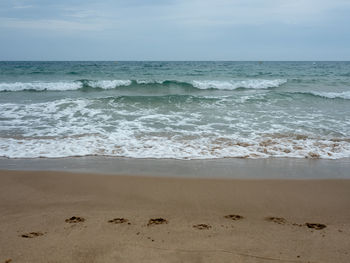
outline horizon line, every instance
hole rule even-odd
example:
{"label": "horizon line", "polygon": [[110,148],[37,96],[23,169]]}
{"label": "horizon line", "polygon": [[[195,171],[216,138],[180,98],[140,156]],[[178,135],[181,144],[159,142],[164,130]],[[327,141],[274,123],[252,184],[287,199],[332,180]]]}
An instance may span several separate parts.
{"label": "horizon line", "polygon": [[350,60],[0,60],[0,62],[350,62]]}

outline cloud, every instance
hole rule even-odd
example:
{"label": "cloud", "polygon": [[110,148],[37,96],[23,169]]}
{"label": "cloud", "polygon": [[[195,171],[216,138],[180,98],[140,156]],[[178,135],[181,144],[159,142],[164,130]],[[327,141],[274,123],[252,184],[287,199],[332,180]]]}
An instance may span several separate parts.
{"label": "cloud", "polygon": [[93,18],[102,17],[104,16],[102,12],[95,10],[84,9],[76,8],[65,8],[66,12],[63,13],[63,16],[74,18],[83,19]]}
{"label": "cloud", "polygon": [[35,6],[31,5],[23,5],[17,4],[12,7],[15,9],[25,9],[32,8]]}
{"label": "cloud", "polygon": [[[38,5],[40,1],[16,2],[17,9],[31,9],[26,13],[8,13],[5,17],[0,15],[5,23],[2,27],[41,29],[55,29],[62,30],[66,27],[67,31],[78,30],[103,30],[112,29],[108,25],[131,27],[136,25],[140,27],[148,27],[153,26],[157,27],[161,24],[170,28],[174,27],[183,27],[184,30],[201,29],[209,27],[224,27],[229,26],[252,25],[258,26],[275,23],[284,24],[293,24],[307,26],[312,26],[324,23],[336,15],[336,10],[350,9],[350,1],[342,0],[296,0],[292,1],[276,0],[215,0],[175,0],[161,1],[157,0],[149,1],[134,0],[130,1],[112,1],[108,0],[97,2],[76,0],[72,1],[63,1]],[[32,7],[36,4],[36,8]]]}
{"label": "cloud", "polygon": [[306,57],[329,54],[328,58],[337,52],[337,56],[343,59],[350,57],[345,53],[349,51],[350,41],[348,36],[350,4],[350,0],[201,0],[100,0],[64,0],[58,1],[36,0],[0,0],[0,39],[2,46],[0,57],[8,54],[14,47],[13,43],[26,43],[25,49],[41,52],[40,45],[49,42],[54,44],[44,46],[48,50],[56,50],[51,54],[65,54],[76,47],[73,55],[78,54],[80,58],[93,55],[97,58],[102,53],[106,59],[109,54],[126,59],[165,59],[187,59],[233,59],[249,57],[281,59],[289,55],[296,59],[296,55]]}
{"label": "cloud", "polygon": [[72,21],[53,19],[28,19],[6,18],[0,18],[0,28],[20,29],[33,30],[63,31],[69,32],[74,31],[95,31],[101,29],[101,25],[94,23],[83,23]]}
{"label": "cloud", "polygon": [[208,0],[200,0],[187,1],[181,0],[176,6],[169,18],[179,23],[189,26],[203,26],[248,25],[260,25],[273,23],[313,25],[320,23],[331,16],[333,11],[339,9],[350,8],[350,1],[338,0],[329,1],[323,0],[296,0],[292,1],[270,0],[259,1],[257,0],[244,1],[240,0],[218,0],[214,1]]}

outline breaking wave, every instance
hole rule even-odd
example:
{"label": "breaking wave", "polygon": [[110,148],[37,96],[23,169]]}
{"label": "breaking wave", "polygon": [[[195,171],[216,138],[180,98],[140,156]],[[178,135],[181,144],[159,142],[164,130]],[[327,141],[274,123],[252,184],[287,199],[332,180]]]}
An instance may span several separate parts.
{"label": "breaking wave", "polygon": [[[0,118],[2,130],[0,137],[0,157],[21,158],[86,156],[90,155],[141,158],[209,159],[218,158],[268,158],[272,157],[337,159],[350,157],[350,138],[348,132],[349,123],[335,118],[324,120],[321,124],[319,115],[289,112],[284,108],[271,112],[264,101],[256,101],[263,113],[259,115],[256,111],[249,111],[250,105],[243,108],[234,98],[228,97],[220,98],[202,97],[187,95],[168,95],[164,96],[122,96],[92,99],[76,99],[68,98],[52,101],[36,103],[0,103]],[[284,121],[280,122],[275,116],[283,116]],[[326,132],[314,133],[322,129]]]}
{"label": "breaking wave", "polygon": [[197,80],[188,81],[166,80],[79,80],[72,82],[24,82],[4,83],[0,83],[0,91],[4,92],[23,91],[68,91],[77,90],[100,89],[106,90],[111,89],[116,89],[122,87],[133,87],[146,88],[150,86],[155,87],[159,86],[162,87],[167,87],[176,86],[184,88],[189,88],[203,90],[207,89],[220,90],[251,89],[265,89],[278,87],[287,82],[287,80],[283,79],[265,80],[267,79],[252,79],[248,80],[232,80],[228,81],[206,80],[201,81]]}
{"label": "breaking wave", "polygon": [[241,88],[244,89],[262,89],[275,88],[287,82],[287,80],[283,79],[267,80],[259,79],[261,80],[255,79],[251,79],[253,80],[231,81],[193,81],[193,86],[199,89],[210,89],[229,90],[233,90]]}
{"label": "breaking wave", "polygon": [[313,91],[315,92],[311,92],[309,93],[315,96],[326,98],[333,99],[337,98],[344,99],[350,99],[350,91],[338,92],[317,92]]}

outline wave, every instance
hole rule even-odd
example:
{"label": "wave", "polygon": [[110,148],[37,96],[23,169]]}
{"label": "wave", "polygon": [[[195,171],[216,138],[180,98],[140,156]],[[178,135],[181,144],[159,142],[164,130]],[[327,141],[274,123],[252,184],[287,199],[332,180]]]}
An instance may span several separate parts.
{"label": "wave", "polygon": [[[184,92],[207,90],[221,90],[230,91],[242,89],[267,89],[276,88],[287,82],[287,80],[281,79],[268,80],[260,79],[254,79],[238,81],[222,81],[212,80],[200,81],[196,80],[190,81],[166,80],[87,80],[83,79],[71,82],[65,82],[61,81],[57,82],[26,82],[0,83],[0,92],[12,92],[31,91],[35,92],[52,91],[83,91],[85,92],[103,90],[124,89],[133,89],[139,91],[143,94],[143,91],[147,91],[147,93],[157,91],[167,91],[166,88],[173,89],[180,89]],[[301,91],[297,92],[289,91],[278,91],[277,93],[273,92],[268,94],[276,94],[293,96],[297,95],[306,96],[310,96],[328,99],[339,99],[350,100],[350,91],[336,92],[314,91]],[[172,92],[177,92],[180,90],[176,90]]]}
{"label": "wave", "polygon": [[227,81],[209,80],[205,80],[201,81],[197,80],[188,81],[168,80],[79,80],[72,82],[26,82],[4,83],[0,83],[0,91],[4,92],[23,91],[66,91],[79,90],[100,89],[104,90],[121,88],[126,87],[139,87],[141,88],[147,86],[158,87],[168,87],[177,86],[183,88],[190,88],[198,90],[205,90],[209,89],[218,90],[252,89],[261,89],[276,88],[288,81],[284,79],[265,80],[267,79],[250,79],[248,80],[231,80]]}
{"label": "wave", "polygon": [[161,105],[166,105],[178,103],[211,103],[223,101],[222,97],[197,96],[180,94],[169,94],[167,95],[153,95],[149,96],[145,95],[137,96],[134,95],[130,96],[126,95],[122,96],[116,96],[112,97],[100,98],[99,100],[107,103],[112,102],[116,103],[116,102],[120,103],[124,102],[125,103],[138,103],[149,104],[158,103]]}
{"label": "wave", "polygon": [[307,95],[324,98],[329,99],[342,99],[349,100],[350,98],[350,91],[338,92],[325,92],[311,91],[309,92],[289,92],[292,94],[296,94]]}
{"label": "wave", "polygon": [[244,89],[262,89],[275,88],[287,82],[287,80],[283,79],[266,80],[264,79],[250,79],[252,80],[232,81],[193,81],[193,86],[199,89],[212,89],[229,90],[233,90],[241,88]]}
{"label": "wave", "polygon": [[59,91],[76,90],[81,88],[82,84],[78,82],[26,82],[28,83],[22,82],[17,82],[13,83],[0,83],[0,91],[7,91],[5,92],[17,91]]}
{"label": "wave", "polygon": [[[198,135],[194,132],[189,135],[179,134],[170,137],[167,132],[159,131],[144,133],[140,136],[134,134],[127,129],[131,127],[128,121],[122,121],[119,129],[114,132],[106,134],[94,133],[85,133],[68,136],[47,136],[7,138],[2,137],[0,141],[0,157],[13,158],[38,158],[42,157],[53,158],[84,156],[100,156],[142,158],[198,159],[237,158],[259,159],[264,158],[299,158],[322,159],[341,159],[350,157],[350,144],[347,138],[339,140],[335,143],[332,139],[308,138],[304,136],[300,139],[291,137],[273,138],[266,138],[259,136],[255,138],[235,139],[229,136],[221,136],[211,137]],[[140,120],[135,124],[143,128],[147,120],[153,121],[154,115],[146,119]],[[165,116],[157,116],[162,117],[162,121],[167,121],[171,118]],[[87,126],[90,130],[92,127]]]}
{"label": "wave", "polygon": [[113,89],[117,87],[125,86],[129,86],[133,83],[132,82],[131,80],[99,80],[97,81],[86,81],[86,86],[93,87],[91,88],[109,89]]}
{"label": "wave", "polygon": [[[347,122],[344,122],[342,114],[329,118],[327,114],[315,116],[314,112],[300,111],[296,113],[283,103],[278,107],[274,104],[266,103],[270,97],[279,99],[277,92],[253,92],[243,96],[232,94],[225,97],[203,96],[184,94],[171,94],[160,96],[153,94],[146,96],[113,96],[102,98],[66,98],[35,103],[10,103],[12,102],[0,103],[0,157],[20,158],[84,156],[92,155],[143,158],[211,159],[216,158],[268,158],[273,157],[337,159],[350,157],[350,136]],[[259,112],[252,110],[252,105],[257,105]],[[244,103],[252,98],[254,104]],[[298,94],[292,94],[298,100]],[[260,99],[266,97],[266,102]],[[240,99],[246,97],[245,101]]]}
{"label": "wave", "polygon": [[346,99],[350,99],[350,91],[345,91],[343,92],[338,92],[340,93],[332,92],[309,92],[312,94],[316,96],[327,98],[333,99],[337,98]]}

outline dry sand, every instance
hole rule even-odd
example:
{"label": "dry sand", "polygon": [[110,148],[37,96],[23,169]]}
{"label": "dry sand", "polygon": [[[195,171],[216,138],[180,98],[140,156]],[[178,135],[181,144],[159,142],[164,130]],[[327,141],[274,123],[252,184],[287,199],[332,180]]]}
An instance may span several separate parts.
{"label": "dry sand", "polygon": [[146,177],[81,174],[57,172],[0,171],[0,262],[85,262],[279,262],[350,262],[350,180],[264,180],[157,178]]}

